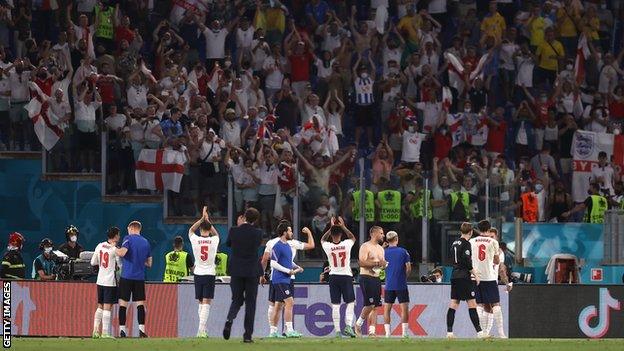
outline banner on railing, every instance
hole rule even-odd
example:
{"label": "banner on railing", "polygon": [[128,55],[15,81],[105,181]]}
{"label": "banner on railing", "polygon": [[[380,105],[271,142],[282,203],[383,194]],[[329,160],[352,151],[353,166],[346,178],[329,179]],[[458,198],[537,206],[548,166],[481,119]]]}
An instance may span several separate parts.
{"label": "banner on railing", "polygon": [[[92,334],[93,317],[96,306],[96,287],[93,283],[20,281],[11,283],[11,318],[13,335],[30,336],[77,336],[88,337]],[[192,284],[170,284],[155,283],[147,284],[146,327],[148,335],[155,337],[191,337],[196,335],[198,322],[197,305]],[[409,336],[436,338],[446,336],[446,315],[451,286],[443,284],[410,285]],[[323,284],[299,284],[295,289],[294,324],[296,329],[308,337],[322,337],[334,335],[328,286]],[[208,330],[210,336],[217,337],[221,335],[231,299],[230,286],[218,284],[216,288],[215,297],[210,312]],[[260,287],[258,294],[254,332],[259,337],[268,335],[267,309],[268,286]],[[466,306],[462,305],[456,316],[455,334],[460,337],[475,337],[475,331],[471,325]],[[129,334],[137,337],[136,307],[130,303],[127,316]],[[392,335],[401,336],[400,311],[397,304],[392,312]],[[232,337],[241,337],[243,332],[244,307],[233,325]],[[501,302],[505,319],[504,325],[507,333],[508,295],[501,287]],[[376,330],[378,335],[383,335],[383,320],[381,308],[379,308]],[[362,297],[360,289],[356,285],[356,316],[362,308]],[[118,333],[117,309],[114,309],[112,322],[114,335]],[[344,321],[345,306],[341,307],[341,316]]]}

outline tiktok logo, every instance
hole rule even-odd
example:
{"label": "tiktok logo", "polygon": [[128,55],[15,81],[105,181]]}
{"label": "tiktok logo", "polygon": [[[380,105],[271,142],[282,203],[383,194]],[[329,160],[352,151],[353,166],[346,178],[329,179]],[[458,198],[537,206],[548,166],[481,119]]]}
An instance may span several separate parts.
{"label": "tiktok logo", "polygon": [[[607,288],[600,288],[599,299],[599,310],[593,305],[585,307],[580,313],[578,321],[579,327],[586,336],[592,338],[601,338],[608,332],[610,324],[610,309],[620,310],[621,306],[620,302],[611,296]],[[598,316],[599,323],[594,327],[590,327],[590,321]]]}

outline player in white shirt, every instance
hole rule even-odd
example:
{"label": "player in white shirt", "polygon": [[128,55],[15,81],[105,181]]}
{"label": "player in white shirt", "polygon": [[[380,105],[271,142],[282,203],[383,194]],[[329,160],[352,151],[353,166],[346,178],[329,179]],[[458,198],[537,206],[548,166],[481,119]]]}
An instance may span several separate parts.
{"label": "player in white shirt", "polygon": [[[271,255],[274,245],[280,240],[280,236],[277,236],[267,241],[261,262],[262,267],[265,274],[260,279],[261,286],[267,283],[270,283],[273,270],[272,267],[269,272],[267,268],[271,259]],[[305,226],[300,232],[307,234],[307,242],[302,242],[298,240],[294,239],[287,241],[292,251],[293,263],[297,251],[311,250],[315,248],[315,244],[313,235],[310,229]],[[277,325],[274,326],[272,316],[273,316],[275,304],[273,290],[273,284],[269,284],[269,296],[268,294],[269,304],[267,314],[270,330],[270,334],[277,334]],[[294,285],[295,275],[291,276],[290,290],[294,292]],[[292,323],[292,319],[291,321],[286,321],[286,323]]]}
{"label": "player in white shirt", "polygon": [[112,307],[117,301],[117,287],[116,272],[121,266],[120,259],[116,253],[116,246],[120,238],[120,230],[116,227],[110,227],[107,233],[108,240],[97,245],[90,262],[92,266],[98,266],[97,287],[97,293],[98,303],[94,318],[93,333],[93,337],[112,338],[110,334],[111,314]]}
{"label": "player in white shirt", "polygon": [[[489,336],[495,321],[497,322],[498,333],[500,338],[506,338],[504,330],[502,311],[500,304],[493,304],[493,305],[490,311],[485,313],[487,318],[486,323],[483,329],[484,335]],[[494,264],[494,271],[497,275],[497,278],[505,284],[507,288],[507,292],[511,291],[514,284],[508,281],[506,267],[504,263],[504,253],[499,246],[499,263]],[[498,242],[498,231],[496,228],[492,228],[485,234]]]}
{"label": "player in white shirt", "polygon": [[[206,325],[208,320],[211,302],[214,297],[216,268],[215,260],[219,244],[219,233],[210,221],[205,205],[202,212],[202,217],[191,226],[188,233],[189,239],[192,245],[193,254],[195,259],[195,264],[193,272],[194,276],[195,296],[199,303],[198,308],[199,323],[198,328],[197,337],[204,338],[208,337],[206,330]],[[195,235],[199,228],[200,235]]]}
{"label": "player in white shirt", "polygon": [[[351,250],[357,239],[350,230],[346,227],[343,219],[339,217],[330,219],[331,226],[329,230],[325,232],[321,239],[321,244],[324,251],[327,256],[329,264],[329,281],[330,295],[332,307],[332,318],[336,337],[348,336],[352,338],[356,336],[353,328],[353,324],[355,304],[355,295],[353,285],[353,274],[350,266]],[[341,334],[340,325],[340,310],[341,300],[346,304],[345,321],[345,328]],[[347,239],[343,240],[343,234],[347,235]]]}

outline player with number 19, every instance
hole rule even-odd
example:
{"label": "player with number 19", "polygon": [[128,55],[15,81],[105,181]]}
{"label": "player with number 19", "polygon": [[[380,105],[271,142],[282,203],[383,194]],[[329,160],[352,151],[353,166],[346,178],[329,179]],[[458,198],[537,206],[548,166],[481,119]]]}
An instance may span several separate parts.
{"label": "player with number 19", "polygon": [[[210,221],[206,206],[202,212],[202,217],[191,226],[188,233],[189,239],[192,245],[193,254],[195,258],[194,276],[195,296],[199,303],[198,308],[199,323],[198,328],[197,337],[203,338],[208,337],[206,330],[207,323],[212,300],[214,297],[215,285],[216,265],[215,260],[219,244],[219,234]],[[200,230],[200,237],[195,234],[198,229]]]}
{"label": "player with number 19", "polygon": [[[321,244],[323,249],[327,256],[329,264],[329,285],[332,308],[332,318],[336,337],[342,337],[343,334],[350,337],[356,337],[355,333],[353,329],[353,324],[355,305],[355,296],[353,282],[353,275],[350,265],[351,250],[356,242],[356,239],[352,232],[346,227],[343,219],[339,217],[331,219],[331,228],[321,237]],[[345,329],[341,332],[340,326],[340,307],[342,300],[346,304],[345,321]],[[342,240],[343,234],[347,235],[347,239]]]}
{"label": "player with number 19", "polygon": [[[98,303],[94,318],[93,337],[111,338],[110,334],[111,316],[112,307],[117,301],[117,288],[116,271],[121,265],[119,257],[116,254],[116,246],[120,238],[120,230],[116,227],[111,227],[107,232],[107,241],[98,244],[91,259],[91,266],[98,266],[98,274],[96,283],[97,287],[97,295]],[[100,331],[100,324],[101,326],[101,334]]]}

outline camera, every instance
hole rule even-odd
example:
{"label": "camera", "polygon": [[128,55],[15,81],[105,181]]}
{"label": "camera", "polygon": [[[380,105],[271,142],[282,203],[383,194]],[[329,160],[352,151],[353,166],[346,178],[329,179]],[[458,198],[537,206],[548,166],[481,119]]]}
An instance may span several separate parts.
{"label": "camera", "polygon": [[511,276],[511,282],[516,283],[532,283],[532,274],[528,273],[512,272],[510,276]]}
{"label": "camera", "polygon": [[[90,265],[90,258],[87,260],[83,254],[89,254],[89,252],[82,252],[80,258],[81,259],[71,259],[66,255],[59,251],[54,251],[53,254],[52,259],[56,264],[52,272],[57,275],[58,280],[85,280],[97,274],[96,270]],[[90,252],[91,256],[94,253]]]}
{"label": "camera", "polygon": [[436,283],[437,281],[437,276],[433,274],[428,274],[430,275],[423,275],[420,277],[420,281],[424,283]]}

